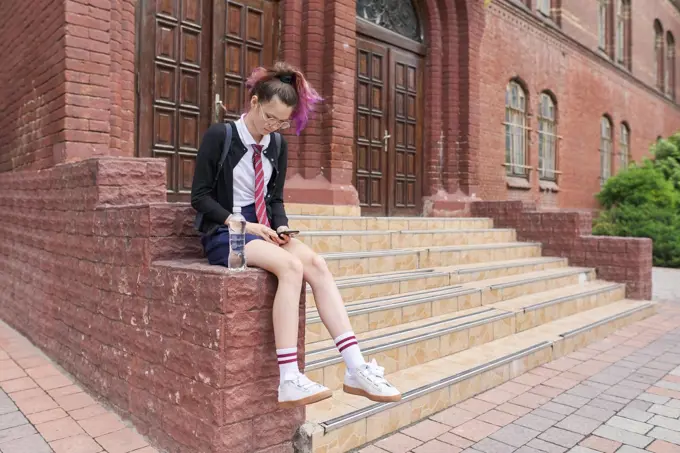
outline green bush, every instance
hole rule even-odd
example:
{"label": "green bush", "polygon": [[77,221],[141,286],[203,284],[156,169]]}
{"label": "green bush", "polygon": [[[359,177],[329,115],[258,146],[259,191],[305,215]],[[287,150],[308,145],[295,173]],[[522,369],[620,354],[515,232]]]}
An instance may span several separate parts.
{"label": "green bush", "polygon": [[632,165],[629,169],[614,176],[607,181],[597,198],[604,209],[594,223],[593,234],[611,236],[646,237],[653,239],[654,266],[680,267],[680,134],[676,134],[666,140],[661,140],[654,145],[651,150],[652,159],[646,159],[639,165]]}

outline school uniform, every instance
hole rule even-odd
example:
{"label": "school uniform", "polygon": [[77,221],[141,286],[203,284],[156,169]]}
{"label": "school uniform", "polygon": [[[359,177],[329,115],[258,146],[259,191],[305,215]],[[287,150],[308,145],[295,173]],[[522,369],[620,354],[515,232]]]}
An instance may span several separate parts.
{"label": "school uniform", "polygon": [[[281,226],[289,226],[283,202],[283,189],[285,182],[287,166],[287,143],[282,136],[280,150],[276,149],[274,133],[264,136],[258,144],[248,130],[243,117],[231,123],[232,131],[231,146],[219,178],[213,191],[213,184],[226,137],[226,128],[224,123],[213,124],[204,135],[197,156],[191,195],[191,202],[194,209],[204,214],[204,220],[201,230],[201,240],[206,256],[211,264],[227,266],[229,250],[229,233],[225,221],[231,215],[234,206],[241,207],[243,215],[248,222],[258,223],[256,199],[256,175],[261,165],[261,176],[264,180],[264,209],[260,206],[262,215],[266,208],[266,220],[274,231]],[[246,243],[263,238],[258,236],[246,234]]]}

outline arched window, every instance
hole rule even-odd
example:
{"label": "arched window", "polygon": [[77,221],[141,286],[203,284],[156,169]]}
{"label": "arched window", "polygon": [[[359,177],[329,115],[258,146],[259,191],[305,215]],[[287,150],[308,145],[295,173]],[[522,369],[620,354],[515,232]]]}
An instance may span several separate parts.
{"label": "arched window", "polygon": [[625,122],[621,123],[620,144],[620,170],[626,170],[631,160],[630,143],[630,128]]}
{"label": "arched window", "polygon": [[664,77],[665,90],[668,97],[675,100],[675,48],[674,36],[671,32],[667,32],[666,41],[666,57]]}
{"label": "arched window", "polygon": [[544,180],[548,180],[552,181],[556,180],[557,160],[557,151],[556,110],[555,103],[550,95],[546,93],[542,93],[539,98],[538,121],[539,153],[539,160],[538,164],[539,172],[539,177]]}
{"label": "arched window", "polygon": [[551,12],[552,4],[551,0],[537,0],[537,10],[542,14],[547,17],[551,17]]}
{"label": "arched window", "polygon": [[601,163],[600,180],[603,185],[611,175],[612,163],[612,123],[608,116],[604,115],[601,119],[601,141],[600,145]]}
{"label": "arched window", "polygon": [[511,176],[528,176],[527,158],[526,160],[527,126],[526,97],[525,92],[521,85],[516,81],[512,81],[506,86],[505,109],[505,142],[506,166],[507,174]]}
{"label": "arched window", "polygon": [[392,31],[410,39],[420,42],[422,41],[420,22],[416,10],[415,5],[409,0],[357,0],[356,5],[356,15],[360,18]]}
{"label": "arched window", "polygon": [[664,75],[664,43],[663,28],[661,23],[658,19],[654,21],[654,31],[655,35],[654,46],[656,68],[657,80],[657,86],[659,90],[664,91],[665,86]]}
{"label": "arched window", "polygon": [[598,0],[598,45],[601,50],[606,50],[607,45],[607,38],[609,26],[608,25],[608,0]]}
{"label": "arched window", "polygon": [[630,68],[631,51],[631,41],[630,32],[631,28],[630,24],[631,18],[631,4],[630,0],[616,0],[615,15],[616,13],[615,22],[616,20],[615,33],[615,61]]}

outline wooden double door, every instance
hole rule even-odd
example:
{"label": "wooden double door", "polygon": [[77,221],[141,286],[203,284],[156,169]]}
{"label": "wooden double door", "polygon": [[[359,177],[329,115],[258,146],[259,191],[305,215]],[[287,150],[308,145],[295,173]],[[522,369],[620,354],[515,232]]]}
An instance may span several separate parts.
{"label": "wooden double door", "polygon": [[141,157],[164,158],[167,163],[167,177],[168,197],[170,201],[187,200],[190,193],[198,149],[202,135],[212,122],[231,120],[239,117],[247,101],[246,80],[254,67],[273,64],[278,46],[278,3],[264,0],[139,0],[137,73],[138,117],[137,154]]}
{"label": "wooden double door", "polygon": [[[422,214],[422,186],[423,66],[423,58],[412,50],[401,48],[394,44],[399,38],[370,25],[360,23],[360,28],[375,36],[361,35],[357,37],[357,57],[355,131],[355,186],[359,194],[362,215],[412,216]],[[410,45],[416,50],[421,47]]]}

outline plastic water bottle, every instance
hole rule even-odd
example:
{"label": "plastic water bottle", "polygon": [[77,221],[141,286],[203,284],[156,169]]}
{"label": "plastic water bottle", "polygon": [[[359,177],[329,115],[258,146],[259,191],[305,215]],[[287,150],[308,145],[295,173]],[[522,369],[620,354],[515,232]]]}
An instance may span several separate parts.
{"label": "plastic water bottle", "polygon": [[241,207],[233,207],[233,213],[228,217],[227,221],[229,232],[229,248],[228,267],[231,269],[244,269],[246,266],[246,261],[244,249],[245,247],[246,225],[246,220],[241,213]]}

